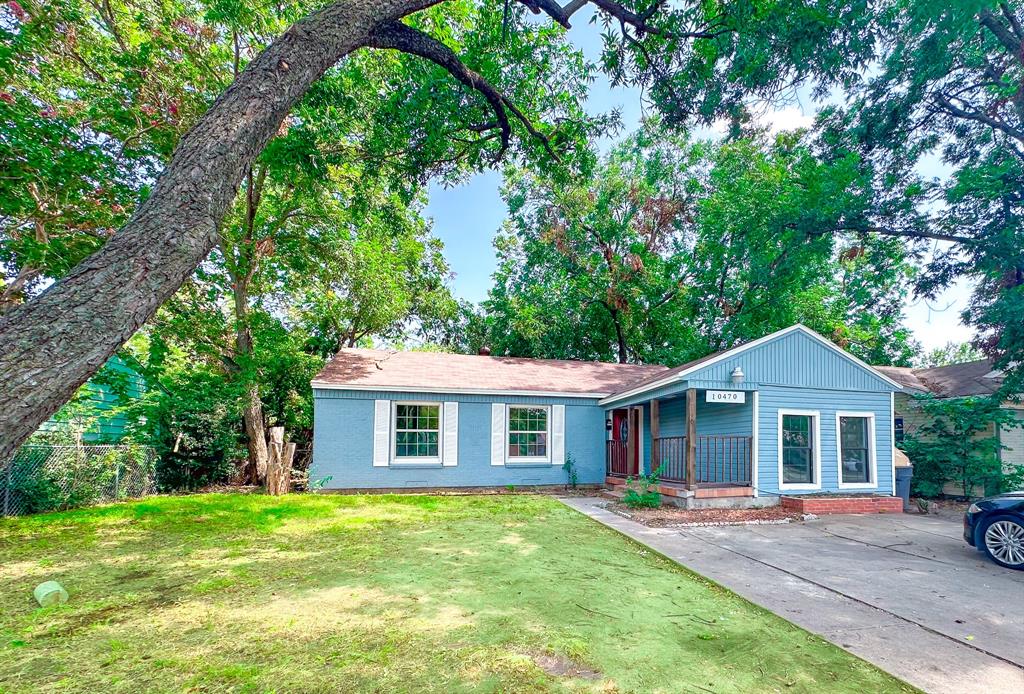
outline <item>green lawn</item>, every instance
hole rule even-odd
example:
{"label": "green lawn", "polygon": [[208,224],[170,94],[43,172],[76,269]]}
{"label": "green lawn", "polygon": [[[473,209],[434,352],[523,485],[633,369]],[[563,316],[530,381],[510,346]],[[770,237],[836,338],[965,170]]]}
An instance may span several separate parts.
{"label": "green lawn", "polygon": [[[910,687],[820,639],[649,552],[548,498],[531,496],[436,497],[430,496],[303,496],[208,495],[162,498],[65,513],[0,521],[0,692],[76,691],[99,692],[175,691],[314,692],[341,691],[576,691],[701,692],[758,691],[911,691]],[[72,597],[68,605],[39,610],[30,594],[36,583],[52,578],[61,581]]]}

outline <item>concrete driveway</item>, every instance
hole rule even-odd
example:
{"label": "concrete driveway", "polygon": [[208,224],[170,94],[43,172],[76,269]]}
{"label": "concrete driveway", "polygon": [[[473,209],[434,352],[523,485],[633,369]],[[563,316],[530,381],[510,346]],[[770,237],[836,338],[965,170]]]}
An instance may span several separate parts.
{"label": "concrete driveway", "polygon": [[573,498],[562,501],[787,619],[819,635],[920,688],[932,692],[962,692],[971,690],[1024,691],[1024,573],[999,568],[963,542],[959,523],[944,519],[911,515],[835,516],[796,524],[679,529],[651,529],[605,510],[601,499]]}

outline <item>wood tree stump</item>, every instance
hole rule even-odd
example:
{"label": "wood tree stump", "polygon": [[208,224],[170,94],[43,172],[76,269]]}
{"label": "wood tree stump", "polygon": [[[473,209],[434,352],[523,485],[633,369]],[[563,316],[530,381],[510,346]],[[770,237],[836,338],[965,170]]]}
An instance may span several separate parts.
{"label": "wood tree stump", "polygon": [[270,432],[270,440],[268,448],[268,464],[266,478],[266,488],[269,495],[284,495],[290,490],[292,467],[296,446],[294,442],[284,443],[284,427],[271,427]]}

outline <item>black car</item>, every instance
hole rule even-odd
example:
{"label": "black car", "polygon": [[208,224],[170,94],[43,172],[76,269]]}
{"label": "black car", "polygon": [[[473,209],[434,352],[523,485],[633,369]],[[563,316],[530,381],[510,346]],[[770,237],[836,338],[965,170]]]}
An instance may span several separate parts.
{"label": "black car", "polygon": [[964,539],[971,545],[985,552],[993,561],[1002,566],[1024,571],[1024,490],[986,498],[970,505],[964,517]]}

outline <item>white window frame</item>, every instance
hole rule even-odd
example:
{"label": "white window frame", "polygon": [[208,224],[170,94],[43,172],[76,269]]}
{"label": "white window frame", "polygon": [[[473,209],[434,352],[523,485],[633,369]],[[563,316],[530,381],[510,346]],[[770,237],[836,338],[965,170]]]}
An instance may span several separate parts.
{"label": "white window frame", "polygon": [[[853,489],[874,489],[878,488],[876,439],[875,428],[875,413],[867,411],[839,411],[835,412],[837,468],[838,475],[837,480],[838,488]],[[868,467],[869,481],[865,483],[859,482],[844,483],[843,480],[841,422],[842,417],[868,419]]]}
{"label": "white window frame", "polygon": [[[814,410],[781,409],[777,410],[777,463],[778,485],[780,490],[818,490],[822,489],[821,468],[821,456],[820,411]],[[812,451],[814,456],[813,467],[815,481],[811,484],[803,483],[785,483],[783,465],[783,419],[785,415],[807,416],[812,418],[813,426],[813,434]]]}
{"label": "white window frame", "polygon": [[[506,404],[505,419],[504,450],[506,464],[512,465],[525,464],[552,464],[552,409],[551,405],[520,403]],[[546,411],[546,456],[522,456],[514,457],[508,454],[511,420],[511,410],[516,408],[529,409],[542,409]]]}
{"label": "white window frame", "polygon": [[[390,456],[392,465],[441,465],[443,460],[444,402],[426,401],[392,401],[390,441],[391,445]],[[436,457],[431,456],[411,457],[397,457],[397,409],[398,405],[409,406],[438,406],[438,453]]]}

